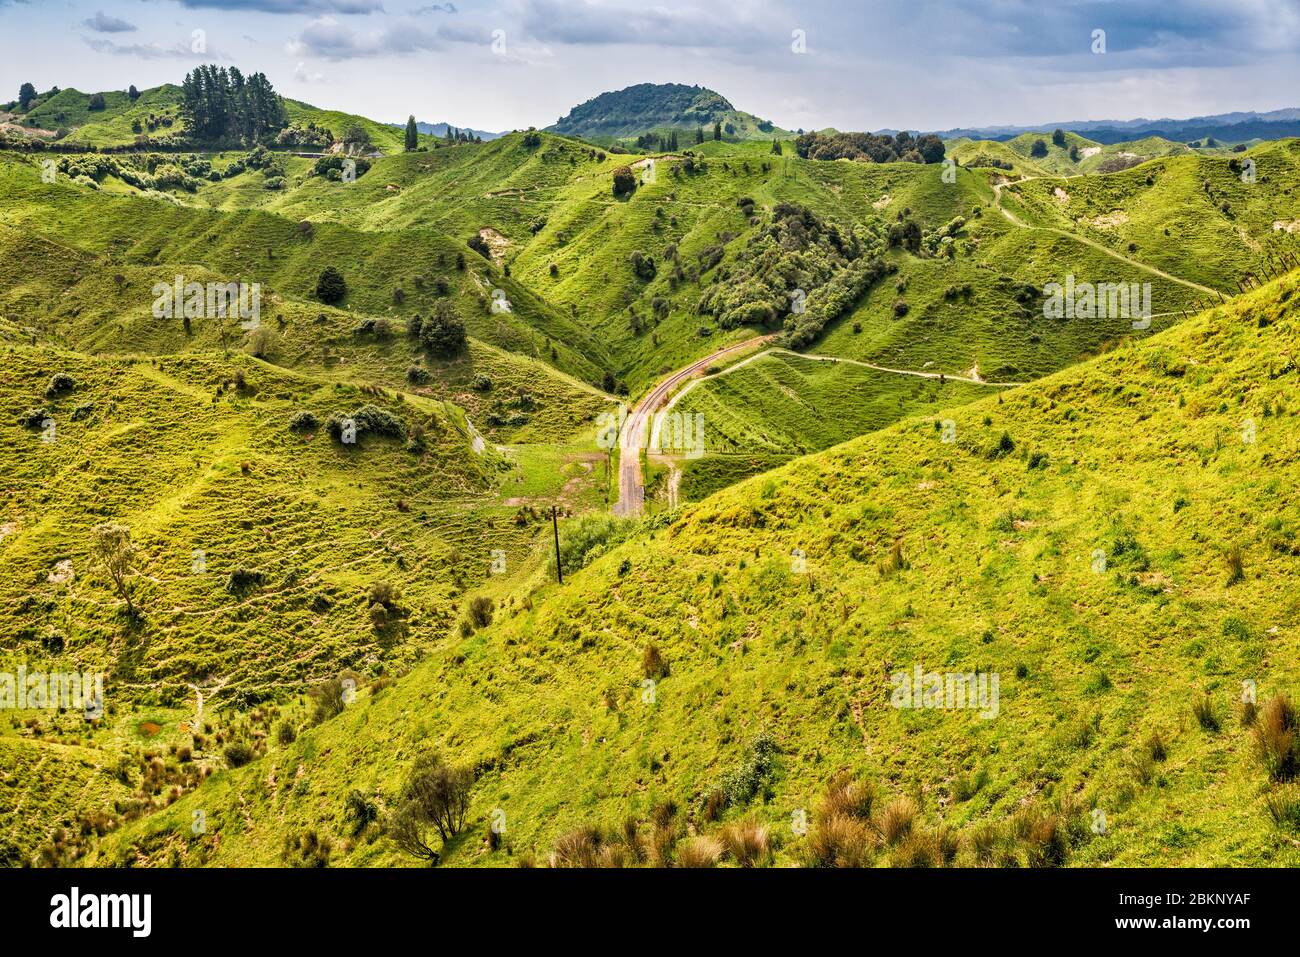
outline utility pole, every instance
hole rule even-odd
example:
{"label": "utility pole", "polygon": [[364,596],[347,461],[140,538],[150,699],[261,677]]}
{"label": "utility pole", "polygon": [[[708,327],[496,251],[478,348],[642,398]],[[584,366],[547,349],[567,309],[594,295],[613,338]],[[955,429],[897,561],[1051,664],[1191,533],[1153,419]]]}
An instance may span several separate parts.
{"label": "utility pole", "polygon": [[563,578],[560,551],[558,532],[558,525],[557,508],[553,505],[552,510],[555,556],[557,572],[557,576],[559,584],[563,584]]}

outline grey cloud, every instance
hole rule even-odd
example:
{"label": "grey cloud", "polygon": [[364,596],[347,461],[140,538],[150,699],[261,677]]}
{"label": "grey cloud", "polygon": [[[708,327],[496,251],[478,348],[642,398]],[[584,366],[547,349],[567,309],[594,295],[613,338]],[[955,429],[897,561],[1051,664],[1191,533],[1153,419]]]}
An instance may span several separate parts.
{"label": "grey cloud", "polygon": [[137,27],[133,24],[121,19],[106,15],[101,11],[83,21],[83,25],[94,31],[102,33],[115,33],[136,31]]}
{"label": "grey cloud", "polygon": [[392,26],[370,31],[356,30],[330,17],[323,17],[311,23],[286,45],[288,52],[296,56],[312,56],[340,60],[412,53],[440,48],[441,42],[436,35],[410,21],[399,21]]}
{"label": "grey cloud", "polygon": [[182,6],[193,9],[209,9],[258,12],[277,14],[320,14],[365,15],[385,12],[381,0],[177,0]]}

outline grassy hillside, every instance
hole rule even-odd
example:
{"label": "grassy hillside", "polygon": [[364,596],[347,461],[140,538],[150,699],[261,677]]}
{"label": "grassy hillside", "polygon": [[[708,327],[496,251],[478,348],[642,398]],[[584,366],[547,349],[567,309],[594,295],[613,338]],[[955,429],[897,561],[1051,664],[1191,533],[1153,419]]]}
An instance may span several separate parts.
{"label": "grassy hillside", "polygon": [[[305,127],[312,122],[319,128],[329,129],[337,139],[341,139],[351,127],[356,126],[364,130],[375,148],[384,153],[398,153],[402,151],[404,140],[404,129],[396,127],[355,114],[319,108],[303,102],[285,98],[284,103],[290,124]],[[431,137],[421,136],[421,141],[427,145],[431,141]]]}
{"label": "grassy hillside", "polygon": [[836,362],[778,350],[746,364],[704,379],[674,405],[674,410],[689,415],[705,415],[707,452],[781,452],[802,454],[827,448],[854,437],[887,426],[903,416],[976,399],[987,391],[980,386],[884,372],[847,362]]}
{"label": "grassy hillside", "polygon": [[[1167,272],[1225,292],[1236,292],[1238,280],[1247,272],[1260,270],[1278,250],[1296,250],[1296,234],[1285,229],[1300,219],[1300,140],[1286,140],[1259,146],[1244,154],[1220,157],[1184,155],[1161,158],[1124,172],[1067,181],[1039,178],[1004,188],[1002,200],[1018,217],[1032,224],[1070,231],[1117,252],[1132,255]],[[1243,182],[1244,162],[1248,159],[1255,161],[1255,182]]]}
{"label": "grassy hillside", "polygon": [[[445,282],[472,335],[500,347],[536,357],[588,382],[600,380],[601,347],[574,322],[457,241],[430,231],[364,232],[329,222],[305,227],[295,220],[258,211],[227,213],[199,210],[135,196],[108,196],[65,182],[42,184],[35,163],[5,158],[0,161],[0,190],[15,201],[0,216],[0,221],[105,259],[115,266],[147,265],[151,282],[132,287],[135,315],[147,317],[154,298],[149,292],[153,282],[183,264],[202,266],[234,281],[265,283],[268,291],[299,302],[303,314],[319,315],[319,305],[310,305],[321,268],[330,263],[341,271],[349,287],[343,309],[400,321],[428,311],[440,296],[438,281]],[[493,312],[493,289],[503,289],[511,310]],[[458,255],[464,258],[465,268],[458,268]],[[340,192],[352,187],[334,183]]]}
{"label": "grassy hillside", "polygon": [[[410,666],[458,622],[463,592],[487,581],[497,551],[511,576],[526,569],[546,527],[538,510],[542,501],[576,511],[599,505],[603,492],[592,462],[602,456],[586,443],[556,441],[573,423],[557,424],[539,444],[475,447],[475,431],[458,406],[429,397],[299,375],[244,356],[91,357],[46,348],[8,347],[0,395],[6,487],[0,506],[0,605],[6,609],[0,655],[8,671],[21,662],[31,671],[77,669],[107,673],[109,714],[89,728],[77,716],[17,713],[0,728],[0,741],[45,768],[72,757],[87,787],[73,800],[64,788],[45,794],[38,777],[17,773],[6,783],[20,799],[0,820],[6,854],[19,845],[29,855],[49,830],[16,834],[17,821],[60,824],[76,833],[83,818],[107,809],[100,774],[127,784],[117,766],[132,746],[172,739],[193,709],[191,685],[223,687],[224,703],[292,702],[302,690],[341,667],[374,677]],[[91,555],[91,528],[108,520],[127,526],[138,551],[129,585],[140,615],[129,616]],[[404,437],[364,431],[353,447],[332,439],[325,426],[331,415],[355,413],[368,405],[388,410],[405,424]],[[195,767],[172,751],[165,782],[193,788]],[[494,388],[504,395],[537,385],[527,375],[508,381],[498,360]],[[137,814],[157,795],[146,790],[132,806]],[[70,377],[70,386],[50,389],[55,375]],[[478,364],[480,348],[464,361]]]}
{"label": "grassy hillside", "polygon": [[[171,83],[142,91],[134,103],[125,91],[105,91],[99,95],[104,98],[103,110],[90,110],[91,95],[69,88],[43,100],[23,116],[33,126],[52,131],[68,130],[67,142],[93,147],[117,146],[133,143],[137,135],[131,124],[138,122],[142,131],[154,138],[178,138],[183,135],[184,122],[180,115],[181,90]],[[150,120],[154,121],[153,129],[149,127]]]}
{"label": "grassy hillside", "polygon": [[[429,746],[478,769],[468,829],[443,850],[450,864],[507,864],[535,851],[539,861],[574,827],[599,825],[612,843],[625,817],[641,820],[637,843],[651,841],[650,808],[671,799],[652,842],[671,846],[689,823],[705,833],[747,817],[769,826],[778,863],[849,853],[877,863],[982,859],[1027,863],[1296,865],[1295,841],[1270,821],[1265,798],[1295,802],[1288,788],[1272,785],[1252,751],[1251,713],[1238,709],[1243,680],[1256,681],[1261,701],[1296,688],[1294,572],[1300,504],[1292,492],[1296,419],[1290,398],[1295,366],[1277,359],[1297,345],[1296,276],[1180,326],[1024,388],[899,424],[744,483],[648,528],[556,586],[532,594],[486,632],[447,642],[412,672],[240,771],[217,771],[194,796],[108,836],[91,861],[242,864],[292,862],[307,830],[332,864],[412,863],[372,826],[353,833],[344,804],[350,792],[390,809],[415,752]],[[843,769],[877,785],[881,796],[915,801],[914,838],[881,840],[830,832],[821,794]],[[1001,676],[998,714],[890,707],[890,675],[919,665],[930,671],[985,671]],[[486,839],[486,823],[498,809],[507,823],[500,850]],[[650,643],[657,649],[653,704],[642,696]],[[803,808],[812,816],[809,836],[790,833],[791,815]],[[206,808],[209,833],[191,837],[191,810]],[[954,420],[953,443],[942,441],[938,415]],[[1093,809],[1106,814],[1104,834],[1087,827]]]}

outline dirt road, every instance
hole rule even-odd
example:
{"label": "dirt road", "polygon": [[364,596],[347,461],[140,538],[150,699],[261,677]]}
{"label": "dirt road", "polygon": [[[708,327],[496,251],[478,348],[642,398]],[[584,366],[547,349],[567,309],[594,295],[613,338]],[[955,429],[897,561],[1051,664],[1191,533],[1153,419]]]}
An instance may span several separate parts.
{"label": "dirt road", "polygon": [[619,496],[613,512],[618,515],[635,516],[642,512],[644,505],[644,485],[641,472],[640,453],[646,441],[650,423],[655,412],[682,383],[701,373],[719,360],[737,352],[760,346],[776,337],[769,335],[734,344],[694,362],[669,376],[651,390],[632,408],[623,424],[619,437],[620,458],[619,471]]}

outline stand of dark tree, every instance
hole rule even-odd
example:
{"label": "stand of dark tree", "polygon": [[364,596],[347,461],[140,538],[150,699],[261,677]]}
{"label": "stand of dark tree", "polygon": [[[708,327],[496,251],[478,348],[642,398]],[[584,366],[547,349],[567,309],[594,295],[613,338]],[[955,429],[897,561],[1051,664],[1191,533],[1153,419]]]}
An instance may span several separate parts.
{"label": "stand of dark tree", "polygon": [[191,137],[196,140],[240,140],[252,144],[271,137],[287,125],[287,116],[282,100],[263,73],[253,73],[246,77],[237,69],[208,64],[197,67],[186,75],[182,83],[182,111]]}
{"label": "stand of dark tree", "polygon": [[905,131],[895,135],[863,133],[805,133],[795,140],[796,151],[800,157],[818,160],[848,159],[879,163],[894,162],[937,163],[943,160],[945,152],[943,141],[933,133],[916,137]]}

